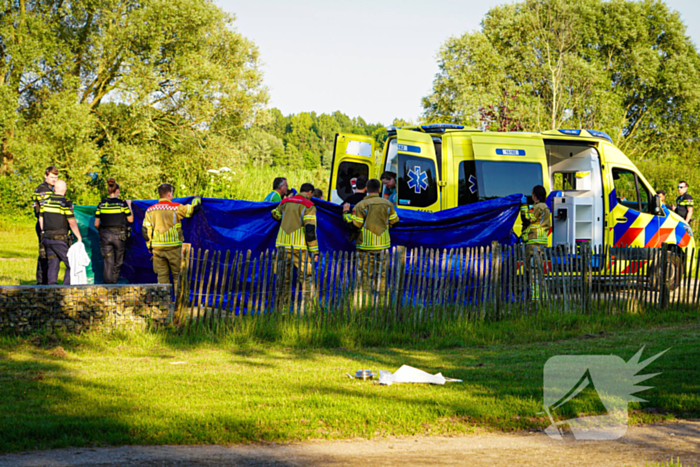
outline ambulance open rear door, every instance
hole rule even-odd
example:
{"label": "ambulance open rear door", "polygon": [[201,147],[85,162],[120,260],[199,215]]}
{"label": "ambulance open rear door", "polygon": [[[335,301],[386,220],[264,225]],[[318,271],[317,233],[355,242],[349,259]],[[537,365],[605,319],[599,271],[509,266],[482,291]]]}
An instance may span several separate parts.
{"label": "ambulance open rear door", "polygon": [[343,204],[348,197],[354,193],[353,188],[355,179],[360,176],[375,178],[374,163],[374,140],[371,136],[338,133],[335,139],[328,200],[336,204]]}
{"label": "ambulance open rear door", "polygon": [[397,155],[397,206],[401,208],[416,208],[426,211],[437,211],[441,209],[438,165],[433,138],[428,134],[417,131],[398,129],[396,141]]}

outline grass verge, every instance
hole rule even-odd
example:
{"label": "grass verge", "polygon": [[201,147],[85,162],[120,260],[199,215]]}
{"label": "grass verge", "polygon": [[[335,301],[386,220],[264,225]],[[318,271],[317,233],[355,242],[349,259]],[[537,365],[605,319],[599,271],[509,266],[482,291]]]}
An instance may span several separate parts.
{"label": "grass verge", "polygon": [[[17,218],[5,219],[0,220],[0,285],[36,285],[36,273],[38,249],[34,218],[29,218],[21,217]],[[62,283],[66,266],[61,264],[57,283]]]}
{"label": "grass verge", "polygon": [[[507,345],[505,336],[486,344],[486,330],[473,329],[476,344],[439,349],[438,340],[397,347],[387,342],[382,348],[337,347],[331,338],[325,346],[311,346],[301,325],[278,324],[278,338],[266,341],[242,328],[181,334],[173,331],[92,333],[81,336],[20,338],[7,336],[0,338],[0,451],[18,451],[27,449],[130,444],[187,444],[301,440],[311,438],[334,438],[467,433],[480,429],[509,431],[545,428],[550,422],[542,413],[542,373],[545,362],[552,356],[567,354],[615,354],[627,360],[645,345],[644,358],[671,349],[643,371],[648,374],[663,372],[645,384],[655,387],[639,395],[650,402],[632,404],[631,423],[643,423],[700,416],[700,369],[696,363],[700,350],[697,321],[663,327],[628,327],[625,331],[581,335],[588,325],[572,325],[580,336],[541,342],[536,331],[528,342]],[[349,379],[345,374],[361,368],[395,370],[405,364],[465,381],[444,386],[410,385],[381,386]],[[595,400],[577,399],[569,409],[572,414],[591,413]],[[570,331],[561,330],[548,335],[561,336]]]}

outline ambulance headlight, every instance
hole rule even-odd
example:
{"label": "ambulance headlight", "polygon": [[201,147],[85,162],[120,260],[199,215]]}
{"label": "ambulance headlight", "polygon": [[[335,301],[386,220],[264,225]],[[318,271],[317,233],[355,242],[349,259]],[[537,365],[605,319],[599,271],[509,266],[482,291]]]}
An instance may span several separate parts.
{"label": "ambulance headlight", "polygon": [[689,234],[692,238],[693,234],[691,227],[686,223],[683,223],[683,226],[688,234]]}

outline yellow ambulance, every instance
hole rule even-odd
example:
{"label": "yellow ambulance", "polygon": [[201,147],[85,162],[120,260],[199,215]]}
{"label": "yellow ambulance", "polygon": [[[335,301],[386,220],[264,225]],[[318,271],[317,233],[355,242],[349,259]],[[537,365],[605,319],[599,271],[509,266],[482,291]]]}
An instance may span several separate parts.
{"label": "yellow ambulance", "polygon": [[375,142],[371,136],[344,134],[336,135],[328,200],[340,205],[353,191],[353,180],[361,175],[378,179],[385,170],[396,175],[395,204],[400,208],[412,210],[437,211],[513,194],[530,195],[534,185],[543,185],[549,193],[555,190],[551,198],[553,218],[549,240],[550,246],[567,245],[572,246],[585,241],[593,247],[659,247],[666,242],[671,248],[670,264],[682,266],[682,260],[690,260],[687,252],[695,247],[692,230],[686,222],[659,202],[656,192],[628,157],[619,150],[606,133],[590,130],[568,129],[551,130],[540,133],[512,132],[488,132],[453,124],[438,123],[404,128],[391,127],[380,158],[380,165],[375,163]]}

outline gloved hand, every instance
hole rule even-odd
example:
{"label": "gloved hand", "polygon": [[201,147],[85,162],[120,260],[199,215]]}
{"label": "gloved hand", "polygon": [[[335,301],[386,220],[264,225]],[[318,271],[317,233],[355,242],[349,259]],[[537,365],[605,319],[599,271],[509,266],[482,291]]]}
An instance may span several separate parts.
{"label": "gloved hand", "polygon": [[521,198],[521,204],[527,204],[527,198],[524,194]]}
{"label": "gloved hand", "polygon": [[291,191],[291,196],[296,196],[297,194],[297,190],[294,188],[292,188]]}

